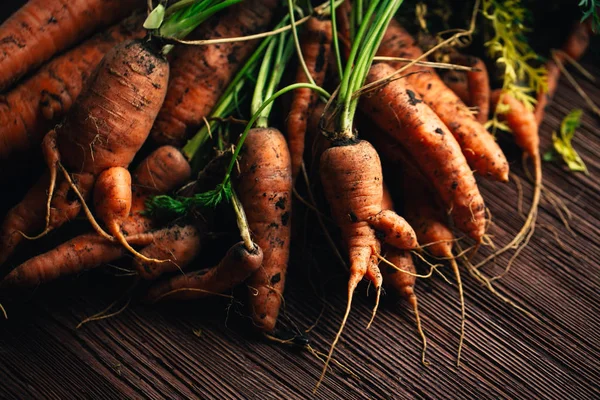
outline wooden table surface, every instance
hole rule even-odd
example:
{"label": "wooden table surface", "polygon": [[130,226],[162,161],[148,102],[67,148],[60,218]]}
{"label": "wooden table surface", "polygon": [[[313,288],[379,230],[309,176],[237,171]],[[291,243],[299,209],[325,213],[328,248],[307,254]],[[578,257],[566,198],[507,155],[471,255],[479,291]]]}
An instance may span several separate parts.
{"label": "wooden table surface", "polygon": [[[538,229],[509,275],[496,284],[500,291],[539,318],[537,322],[498,300],[463,271],[467,312],[467,334],[460,368],[455,366],[459,319],[456,289],[437,276],[417,283],[423,323],[429,340],[428,368],[420,364],[420,343],[416,335],[413,315],[407,305],[391,296],[385,296],[372,328],[366,329],[373,303],[373,290],[367,295],[367,284],[359,286],[350,318],[333,358],[349,370],[333,365],[316,395],[312,391],[324,364],[308,352],[263,341],[251,335],[240,298],[232,302],[227,298],[149,307],[133,300],[129,307],[116,317],[76,327],[81,320],[103,309],[126,291],[131,279],[113,277],[104,270],[90,272],[36,289],[16,299],[2,299],[10,318],[0,321],[0,398],[254,398],[258,399],[333,398],[355,399],[370,398],[600,398],[600,307],[598,303],[600,283],[600,160],[600,125],[571,86],[562,80],[556,97],[541,128],[542,150],[549,149],[551,131],[558,128],[561,118],[576,106],[587,110],[573,143],[589,167],[590,176],[568,172],[559,164],[544,163],[544,186],[563,200],[573,216],[569,223],[575,235],[567,232],[547,198],[541,202]],[[334,259],[322,256],[329,250],[318,237],[308,246],[294,246],[283,322],[304,332],[323,314],[310,334],[311,346],[326,353],[340,322],[344,308],[344,272]],[[504,185],[480,180],[481,189],[495,220],[490,230],[498,244],[505,242],[523,222],[515,210],[517,194],[514,183]],[[514,173],[521,177],[528,205],[532,187],[524,176],[517,147],[501,138]],[[586,91],[600,105],[600,91],[595,84],[579,79]],[[485,272],[499,272],[510,256],[504,255]],[[600,68],[585,64],[595,76],[600,76]]]}

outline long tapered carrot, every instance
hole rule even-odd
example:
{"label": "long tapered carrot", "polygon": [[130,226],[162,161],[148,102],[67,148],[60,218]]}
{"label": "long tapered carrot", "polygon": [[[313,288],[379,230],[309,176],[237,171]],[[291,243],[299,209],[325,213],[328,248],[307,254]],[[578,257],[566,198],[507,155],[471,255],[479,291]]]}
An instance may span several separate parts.
{"label": "long tapered carrot", "polygon": [[[237,70],[258,44],[258,41],[243,41],[202,46],[183,47],[175,51],[167,95],[162,109],[152,130],[151,137],[156,143],[182,145],[189,134],[201,125],[221,96],[227,85]],[[192,37],[200,39],[213,39],[244,36],[263,31],[269,24],[277,4],[277,0],[247,0],[229,9],[224,16],[202,25]]]}
{"label": "long tapered carrot", "polygon": [[[331,21],[321,19],[317,17],[311,17],[306,24],[302,42],[302,51],[308,70],[317,86],[321,86],[324,81],[331,49]],[[292,175],[294,182],[301,168],[303,158],[306,132],[310,109],[318,98],[313,90],[306,88],[295,89],[287,121],[287,137],[292,163]],[[296,76],[296,82],[309,82],[305,72],[300,64]]]}
{"label": "long tapered carrot", "polygon": [[[453,219],[456,227],[478,241],[482,239],[485,229],[484,203],[476,184],[475,179],[457,142],[444,124],[437,116],[411,88],[403,78],[391,82],[377,90],[363,95],[361,103],[363,108],[373,121],[411,155],[414,161],[435,188]],[[367,81],[372,82],[390,75],[395,69],[386,64],[376,64],[371,69]]]}
{"label": "long tapered carrot", "polygon": [[[495,139],[474,116],[465,104],[446,86],[433,69],[420,66],[413,66],[406,71],[407,73],[418,72],[407,76],[406,80],[422,98],[425,103],[431,107],[456,138],[469,164],[476,172],[482,176],[504,182],[508,180],[509,168],[507,160]],[[422,55],[422,51],[415,43],[413,38],[397,22],[392,21],[388,28],[378,54],[384,56],[391,56],[415,59]],[[400,68],[398,64],[394,64],[396,68]]]}
{"label": "long tapered carrot", "polygon": [[69,51],[55,58],[44,66],[32,77],[21,83],[3,96],[0,102],[0,160],[8,157],[14,152],[24,151],[40,143],[46,132],[56,125],[70,108],[83,88],[84,83],[107,52],[118,43],[130,38],[141,37],[146,33],[142,26],[145,17],[141,12],[126,19],[104,32],[98,34]]}
{"label": "long tapered carrot", "polygon": [[0,26],[0,90],[5,89],[23,75],[66,48],[89,35],[100,26],[105,26],[117,21],[130,13],[136,8],[142,8],[146,2],[142,0],[30,0]]}
{"label": "long tapered carrot", "polygon": [[255,128],[250,131],[241,150],[240,171],[237,181],[237,193],[246,213],[247,220],[255,241],[264,253],[262,265],[248,280],[251,315],[254,323],[262,332],[269,332],[274,329],[282,302],[290,247],[291,231],[292,183],[290,154],[283,136],[277,129],[263,128]]}

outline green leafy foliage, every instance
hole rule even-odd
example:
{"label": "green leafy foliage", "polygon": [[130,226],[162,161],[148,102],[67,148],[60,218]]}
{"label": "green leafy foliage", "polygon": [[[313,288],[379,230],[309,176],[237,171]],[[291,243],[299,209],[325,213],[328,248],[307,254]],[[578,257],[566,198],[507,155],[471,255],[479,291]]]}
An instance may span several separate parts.
{"label": "green leafy foliage", "polygon": [[188,215],[198,209],[215,208],[223,201],[231,202],[232,194],[232,189],[229,180],[227,183],[218,185],[215,189],[205,192],[196,194],[190,197],[182,197],[180,196],[174,197],[166,195],[152,196],[146,202],[146,213],[153,216],[160,217],[179,217]]}
{"label": "green leafy foliage", "polygon": [[581,21],[582,22],[590,18],[591,18],[592,22],[592,29],[594,33],[597,33],[600,26],[600,15],[598,11],[599,5],[596,0],[582,0],[579,2],[579,6],[582,10],[583,14]]}
{"label": "green leafy foliage", "polygon": [[[495,36],[485,43],[489,53],[504,70],[503,90],[524,104],[527,109],[533,110],[536,102],[534,95],[538,92],[543,92],[547,90],[547,70],[542,66],[538,66],[540,58],[529,45],[525,36],[529,29],[525,24],[527,17],[527,10],[519,0],[482,0],[482,14],[490,22]],[[492,120],[487,123],[489,127],[508,130],[506,126],[496,118],[501,111],[497,109]]]}
{"label": "green leafy foliage", "polygon": [[583,111],[580,109],[575,109],[566,116],[561,123],[559,133],[555,132],[552,133],[553,150],[546,153],[543,158],[546,161],[557,161],[559,154],[563,160],[571,171],[582,172],[588,173],[587,167],[579,155],[572,146],[572,142],[576,129],[580,126],[580,122]]}

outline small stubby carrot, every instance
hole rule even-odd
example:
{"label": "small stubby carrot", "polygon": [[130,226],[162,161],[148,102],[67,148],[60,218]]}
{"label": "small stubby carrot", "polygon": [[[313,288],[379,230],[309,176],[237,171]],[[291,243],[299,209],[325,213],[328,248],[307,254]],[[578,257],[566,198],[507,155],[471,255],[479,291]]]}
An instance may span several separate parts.
{"label": "small stubby carrot", "polygon": [[[150,154],[138,165],[133,174],[133,200],[129,217],[124,221],[122,229],[129,241],[133,240],[137,245],[146,246],[141,252],[145,254],[155,254],[155,246],[162,250],[165,246],[164,239],[181,238],[180,231],[190,228],[173,227],[151,233],[153,222],[148,216],[142,214],[145,208],[144,204],[149,195],[162,194],[179,187],[191,177],[191,170],[187,161],[175,147],[163,146]],[[74,238],[45,253],[28,260],[14,269],[2,284],[5,287],[29,287],[48,282],[59,277],[91,269],[123,257],[126,251],[120,243],[114,243],[94,233],[87,233]],[[138,273],[144,277],[154,277],[171,267],[172,263],[162,263],[152,266],[152,271],[146,274],[146,270],[138,269]],[[188,259],[174,252],[165,258],[176,257],[178,267],[184,267]],[[179,250],[182,246],[176,246],[175,250]],[[142,264],[135,264],[141,268]]]}
{"label": "small stubby carrot", "polygon": [[[190,133],[194,132],[203,122],[217,102],[235,73],[259,43],[255,40],[206,45],[182,47],[175,50],[168,90],[163,106],[152,130],[151,137],[158,144],[182,145]],[[190,39],[215,39],[245,36],[261,32],[269,25],[274,11],[277,7],[277,0],[247,0],[228,9],[224,15],[206,22],[190,35]]]}
{"label": "small stubby carrot", "polygon": [[[475,117],[466,105],[444,83],[434,70],[428,67],[414,66],[405,71],[408,73],[415,72],[404,78],[413,87],[415,92],[421,96],[421,100],[431,107],[456,138],[470,166],[480,175],[487,178],[504,182],[508,181],[509,169],[508,163],[501,149],[495,139]],[[391,21],[377,55],[409,58],[414,59],[422,55],[422,51],[415,43],[414,39],[396,21]],[[397,69],[401,66],[397,63],[390,63]]]}
{"label": "small stubby carrot", "polygon": [[[361,107],[381,129],[403,147],[437,192],[452,217],[456,227],[477,241],[481,241],[485,231],[485,206],[472,172],[455,138],[433,110],[415,93],[403,78],[388,83],[384,86],[362,96]],[[373,82],[390,75],[394,70],[391,66],[383,63],[372,66],[366,82]]]}
{"label": "small stubby carrot", "polygon": [[[576,22],[573,27],[567,39],[561,48],[561,51],[554,53],[561,63],[567,60],[565,54],[575,61],[579,60],[588,48],[592,32],[590,20],[583,22]],[[547,90],[543,92],[538,92],[535,113],[536,120],[539,126],[543,119],[546,110],[556,90],[561,73],[561,71],[555,60],[549,59],[545,65],[547,72]]]}
{"label": "small stubby carrot", "polygon": [[[307,68],[317,86],[322,86],[324,82],[330,54],[332,37],[331,21],[317,17],[311,17],[306,23],[301,49],[306,63]],[[287,120],[287,137],[292,163],[292,175],[294,182],[299,172],[303,159],[307,126],[310,110],[316,102],[318,97],[313,90],[306,88],[301,88],[294,91],[293,98]],[[300,83],[309,81],[303,68],[299,64],[295,82]]]}
{"label": "small stubby carrot", "polygon": [[42,67],[34,75],[3,95],[0,104],[0,159],[4,159],[16,152],[22,152],[34,146],[39,145],[44,135],[55,126],[70,108],[83,88],[84,83],[107,52],[118,43],[128,39],[144,37],[145,31],[142,26],[144,19],[143,13],[136,13],[105,31],[94,36],[76,47],[53,59]]}
{"label": "small stubby carrot", "polygon": [[264,253],[262,265],[248,280],[249,305],[254,325],[261,331],[267,333],[273,331],[276,324],[283,298],[290,249],[292,206],[292,190],[291,159],[285,138],[278,130],[271,128],[254,128],[249,131],[241,151],[239,171],[236,181],[236,191],[244,208],[253,239]]}
{"label": "small stubby carrot", "polygon": [[163,299],[174,300],[191,300],[221,294],[243,282],[261,267],[263,260],[263,253],[258,245],[250,252],[246,247],[243,241],[232,246],[217,266],[209,269],[205,269],[176,276],[165,282],[157,284],[149,290],[146,299],[150,302],[156,302]]}
{"label": "small stubby carrot", "polygon": [[[0,230],[0,263],[4,262],[22,239],[23,234],[30,235],[35,234],[46,215],[46,222],[42,234],[60,226],[77,215],[82,205],[81,200],[85,201],[89,195],[96,177],[105,170],[114,167],[127,168],[146,139],[165,96],[169,73],[169,64],[153,44],[138,39],[121,43],[108,52],[89,79],[85,89],[80,95],[62,123],[44,137],[42,148],[49,171],[33,187],[22,202],[9,211]],[[78,188],[79,196],[75,196],[69,186]],[[58,188],[58,197],[53,191]],[[78,172],[70,175],[69,170]],[[59,168],[63,173],[58,176]]]}
{"label": "small stubby carrot", "polygon": [[144,7],[145,1],[139,0],[30,0],[0,25],[0,91],[5,89],[23,75],[49,59],[55,54],[65,49],[90,34],[99,27],[109,25],[131,13],[134,9]]}

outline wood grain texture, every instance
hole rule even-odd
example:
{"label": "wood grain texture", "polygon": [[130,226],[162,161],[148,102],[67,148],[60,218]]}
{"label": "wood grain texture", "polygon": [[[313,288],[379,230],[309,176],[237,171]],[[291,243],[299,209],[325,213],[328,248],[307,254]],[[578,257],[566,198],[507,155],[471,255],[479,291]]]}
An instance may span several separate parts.
{"label": "wood grain texture", "polygon": [[[438,277],[416,282],[424,326],[430,342],[428,357],[431,367],[420,365],[420,345],[416,335],[412,312],[400,301],[386,295],[372,328],[366,331],[374,296],[372,287],[367,298],[367,284],[359,285],[352,313],[334,357],[361,378],[354,378],[334,365],[315,397],[311,394],[323,364],[309,353],[264,342],[252,336],[240,300],[214,299],[152,307],[134,303],[120,316],[74,328],[82,319],[102,309],[125,291],[131,281],[96,271],[36,289],[17,299],[2,299],[11,319],[0,321],[0,398],[90,398],[99,399],[130,398],[332,399],[519,398],[600,398],[600,387],[596,382],[600,367],[600,207],[600,121],[587,112],[573,142],[590,169],[590,176],[568,172],[560,164],[544,164],[544,185],[564,200],[572,213],[571,227],[578,236],[574,237],[564,228],[547,199],[542,202],[538,225],[552,226],[566,247],[558,246],[552,230],[539,226],[529,247],[524,251],[510,274],[498,283],[499,290],[539,317],[539,324],[497,300],[463,271],[467,309],[467,334],[461,368],[455,368],[459,313],[456,290]],[[302,232],[298,234],[293,252],[283,321],[304,331],[316,321],[326,301],[324,314],[310,335],[312,347],[326,352],[343,314],[345,278],[343,269],[334,260],[321,256],[329,250],[316,232],[312,234],[310,247],[303,247]],[[499,244],[523,222],[516,212],[516,192],[514,184],[502,185],[480,179],[483,195],[495,218],[492,232]],[[564,79],[542,127],[542,151],[550,148],[550,135],[565,114],[576,107],[587,107]],[[501,143],[515,173],[524,177],[517,148],[503,137]],[[600,103],[600,90],[594,84],[579,80],[595,102]],[[508,259],[509,254],[500,258],[497,266],[486,267],[487,272],[498,272]],[[595,76],[600,76],[600,68],[585,64]],[[531,184],[523,179],[526,196],[531,195]],[[300,213],[294,223],[303,224],[304,216]],[[61,232],[56,232],[52,240],[60,240]]]}

